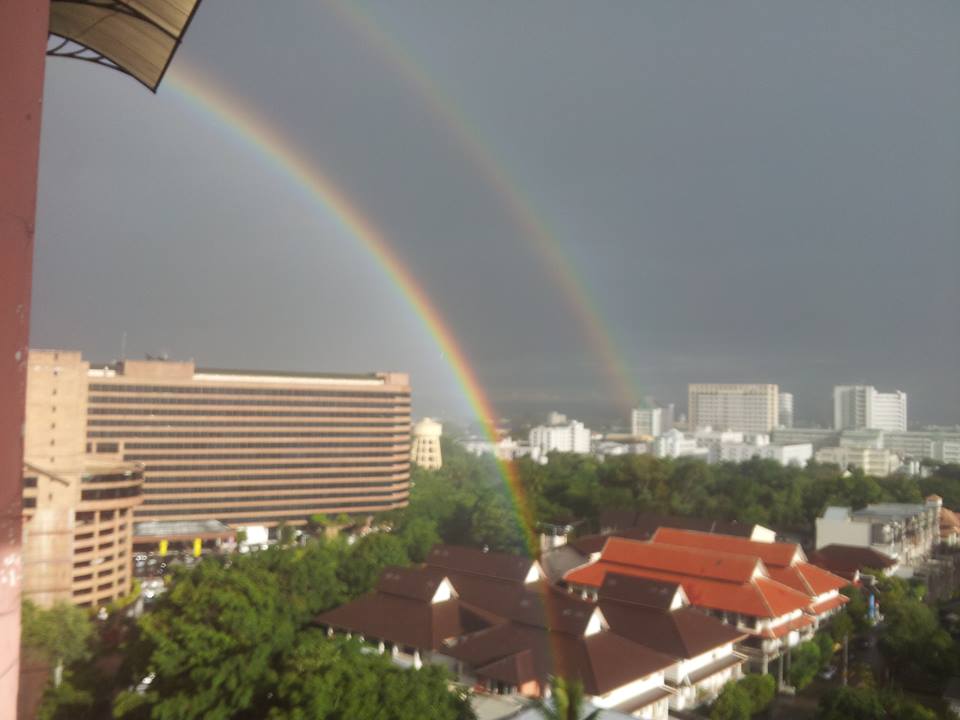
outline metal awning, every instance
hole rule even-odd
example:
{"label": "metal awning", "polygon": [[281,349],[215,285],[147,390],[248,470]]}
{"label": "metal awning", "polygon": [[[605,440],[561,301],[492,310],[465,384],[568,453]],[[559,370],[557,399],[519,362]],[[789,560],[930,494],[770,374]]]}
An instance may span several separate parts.
{"label": "metal awning", "polygon": [[51,56],[66,57],[92,62],[119,70],[133,77],[155,93],[199,5],[201,0],[51,0],[49,32],[54,38],[46,53]]}

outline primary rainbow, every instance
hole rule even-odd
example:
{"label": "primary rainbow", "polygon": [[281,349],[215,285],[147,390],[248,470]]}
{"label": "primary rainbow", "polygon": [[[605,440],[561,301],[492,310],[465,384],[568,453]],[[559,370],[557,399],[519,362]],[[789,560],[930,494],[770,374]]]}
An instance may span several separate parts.
{"label": "primary rainbow", "polygon": [[378,25],[373,17],[356,2],[335,2],[330,5],[344,22],[407,84],[452,137],[456,145],[487,184],[497,195],[523,236],[530,242],[537,257],[562,291],[567,304],[587,342],[589,350],[595,354],[600,363],[614,403],[628,410],[633,407],[641,394],[598,306],[546,222],[482,140],[481,135],[457,106],[431,79],[424,69]]}
{"label": "primary rainbow", "polygon": [[[181,63],[169,73],[164,88],[172,91],[243,143],[278,174],[306,193],[321,213],[334,219],[347,234],[359,241],[410,305],[440,349],[451,368],[465,398],[491,441],[496,441],[495,420],[497,416],[456,338],[423,288],[372,221],[361,212],[327,175],[279,133],[257,117],[255,113],[205,79],[193,68],[187,68]],[[498,460],[498,468],[511,496],[529,551],[536,551],[532,512],[514,465]]]}

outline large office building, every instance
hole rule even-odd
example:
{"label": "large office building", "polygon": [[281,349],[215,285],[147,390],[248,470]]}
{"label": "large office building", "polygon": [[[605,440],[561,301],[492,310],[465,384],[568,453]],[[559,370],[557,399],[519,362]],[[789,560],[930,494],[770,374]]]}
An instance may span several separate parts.
{"label": "large office building", "polygon": [[834,386],[833,396],[834,402],[834,428],[838,430],[875,429],[897,432],[907,431],[907,394],[899,390],[885,393],[877,391],[875,387],[863,385]]}
{"label": "large office building", "polygon": [[777,427],[779,420],[779,390],[776,384],[697,383],[688,385],[688,413],[690,430],[709,427],[715,430],[727,430],[754,433],[768,433]]}
{"label": "large office building", "polygon": [[78,450],[95,458],[143,466],[143,501],[134,511],[136,521],[219,521],[233,526],[302,523],[312,514],[369,513],[403,506],[408,499],[410,458],[410,390],[408,376],[400,373],[328,374],[199,369],[192,361],[130,360],[93,368],[75,352],[31,351],[31,369],[42,359],[62,375],[77,378],[69,406],[60,405],[56,422],[82,428],[84,446]]}

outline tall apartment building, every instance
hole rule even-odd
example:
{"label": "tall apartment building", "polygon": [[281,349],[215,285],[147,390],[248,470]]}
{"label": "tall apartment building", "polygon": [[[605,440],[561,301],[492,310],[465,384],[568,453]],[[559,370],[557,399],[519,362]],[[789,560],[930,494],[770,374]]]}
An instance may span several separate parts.
{"label": "tall apartment building", "polygon": [[852,385],[849,386],[835,386],[833,391],[834,405],[834,428],[839,430],[850,429],[877,429],[898,432],[907,431],[907,393],[898,390],[886,393],[878,392],[874,386]]}
{"label": "tall apartment building", "polygon": [[778,399],[779,409],[778,426],[782,428],[792,428],[794,425],[794,397],[792,393],[780,392]]}
{"label": "tall apartment building", "polygon": [[551,452],[567,452],[583,454],[589,453],[591,449],[591,431],[580,422],[575,420],[565,425],[545,425],[532,428],[529,434],[529,443],[532,450],[538,450],[542,457]]}
{"label": "tall apartment building", "polygon": [[442,458],[440,440],[442,433],[442,424],[428,418],[424,418],[413,427],[413,440],[411,450],[411,460],[414,464],[429,470],[434,470],[442,468]]}
{"label": "tall apartment building", "polygon": [[328,374],[199,369],[191,362],[129,360],[104,367],[89,367],[77,353],[57,353],[61,370],[77,378],[72,405],[59,407],[58,420],[83,428],[83,451],[100,458],[144,466],[143,503],[134,510],[137,521],[217,520],[235,526],[304,522],[308,515],[377,512],[405,505],[408,499],[410,456],[410,390],[408,376],[400,373]]}
{"label": "tall apartment building", "polygon": [[688,410],[690,430],[708,427],[718,430],[727,430],[760,433],[768,433],[778,426],[779,414],[779,392],[777,384],[734,384],[698,383],[688,385]]}

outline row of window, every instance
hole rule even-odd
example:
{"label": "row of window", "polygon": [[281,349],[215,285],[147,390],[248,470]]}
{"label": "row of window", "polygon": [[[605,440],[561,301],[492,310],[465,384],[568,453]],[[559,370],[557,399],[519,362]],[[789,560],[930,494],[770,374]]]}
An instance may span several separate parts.
{"label": "row of window", "polygon": [[[98,427],[162,427],[166,428],[197,427],[207,428],[216,427],[250,427],[254,428],[275,427],[288,427],[292,428],[313,427],[355,428],[361,430],[372,428],[393,428],[399,425],[409,428],[409,415],[398,416],[404,422],[392,421],[367,420],[367,417],[346,424],[341,421],[305,421],[301,422],[281,421],[235,421],[210,419],[206,420],[161,420],[109,418],[90,418],[87,422],[87,426]],[[120,411],[108,407],[109,412],[104,414],[112,414]],[[262,415],[262,413],[243,413],[253,415]],[[140,412],[132,414],[144,414]]]}
{"label": "row of window", "polygon": [[126,416],[135,415],[158,416],[229,416],[252,417],[304,417],[389,418],[403,421],[403,425],[409,423],[410,415],[409,410],[400,410],[390,413],[379,412],[375,413],[367,412],[367,407],[354,409],[348,412],[330,410],[322,412],[292,411],[274,411],[206,409],[144,408],[114,407],[98,407],[90,406],[87,411],[89,415],[117,415]]}
{"label": "row of window", "polygon": [[386,427],[382,429],[369,429],[359,432],[340,432],[252,431],[237,431],[229,432],[207,431],[120,431],[112,430],[87,432],[87,439],[109,438],[118,440],[132,438],[136,439],[155,438],[161,439],[176,438],[294,438],[298,437],[315,439],[324,438],[347,438],[394,437],[405,441],[410,437],[408,432],[399,432],[392,428]]}
{"label": "row of window", "polygon": [[128,442],[124,444],[125,451],[136,450],[199,450],[222,449],[235,450],[266,449],[347,448],[370,447],[396,447],[398,452],[409,450],[409,442],[405,440],[401,442],[385,442],[381,439],[373,440],[365,439],[361,441],[345,442],[262,442],[236,442],[230,443],[212,442]]}
{"label": "row of window", "polygon": [[[321,479],[331,476],[319,475],[315,472],[307,473],[267,473],[216,475],[202,475],[176,476],[151,474],[151,478],[147,480],[145,491],[148,491],[152,484],[162,482],[181,482],[194,484],[227,481],[231,482],[261,480],[286,480],[309,479]],[[407,476],[406,467],[401,470],[375,471],[357,470],[337,472],[333,477],[360,477],[369,478]]]}
{"label": "row of window", "polygon": [[386,502],[390,496],[404,491],[406,488],[400,488],[395,491],[385,491],[380,489],[369,491],[360,490],[340,493],[324,493],[320,495],[313,495],[295,496],[275,494],[246,495],[227,498],[221,497],[213,497],[207,498],[177,495],[169,497],[146,498],[141,508],[152,506],[189,505],[201,510],[226,508],[226,503],[255,502],[261,502],[270,503],[280,501],[309,503],[339,498],[355,498],[359,497],[374,498],[379,498]]}
{"label": "row of window", "polygon": [[401,407],[409,407],[409,399],[395,402],[364,402],[359,398],[352,402],[342,401],[307,401],[218,398],[187,398],[158,396],[154,397],[95,395],[89,398],[89,404],[158,405],[224,406],[235,406],[254,407],[258,406],[277,407],[354,407],[391,409]]}
{"label": "row of window", "polygon": [[303,469],[314,468],[318,471],[360,467],[389,467],[404,471],[409,467],[409,462],[391,461],[369,461],[359,460],[350,462],[326,463],[311,462],[305,463],[280,463],[264,464],[260,463],[242,464],[177,464],[173,465],[159,464],[147,464],[148,480],[156,473],[165,472],[209,471],[250,470],[270,470]]}
{"label": "row of window", "polygon": [[[350,453],[338,453],[306,452],[304,453],[258,453],[254,455],[239,455],[235,453],[174,454],[156,454],[128,453],[124,455],[124,460],[130,462],[151,461],[151,467],[153,467],[152,461],[187,460],[216,460],[255,459],[259,460],[307,458],[318,458],[347,459],[351,458]],[[395,449],[388,451],[379,451],[363,452],[361,457],[357,458],[362,464],[364,458],[373,457],[391,457],[403,454],[401,450]],[[393,447],[388,443],[386,447]]]}
{"label": "row of window", "polygon": [[111,488],[107,489],[85,489],[81,491],[81,501],[94,501],[125,498],[138,496],[142,494],[142,486],[137,485],[132,487]]}
{"label": "row of window", "polygon": [[235,493],[254,491],[266,489],[275,490],[306,491],[337,488],[384,488],[393,487],[399,484],[405,484],[406,480],[391,481],[348,483],[322,483],[277,485],[271,484],[196,486],[188,488],[154,487],[148,487],[144,489],[144,495],[180,495],[186,493],[191,495],[199,493],[214,493],[228,495]]}
{"label": "row of window", "polygon": [[141,472],[133,472],[129,473],[100,474],[94,475],[84,475],[82,479],[84,483],[124,482],[136,481],[143,478]]}
{"label": "row of window", "polygon": [[[345,508],[349,511],[355,511],[360,508],[382,508],[393,503],[393,501],[385,499],[381,501],[352,501],[345,503],[341,501],[324,502],[319,500],[313,500],[308,503],[300,503],[292,505],[275,506],[271,505],[263,510],[273,515],[278,512],[302,513],[305,517],[318,511],[330,508]],[[245,522],[263,522],[265,517],[251,519],[231,517],[230,513],[220,507],[214,512],[206,512],[202,510],[194,512],[184,509],[170,509],[140,508],[137,512],[138,517],[197,515],[209,515],[229,519],[232,523]],[[249,512],[248,508],[237,508],[237,512]]]}
{"label": "row of window", "polygon": [[148,393],[238,395],[324,397],[370,397],[409,400],[410,392],[382,391],[363,391],[355,390],[347,391],[304,389],[230,387],[197,385],[185,386],[161,385],[137,385],[92,383],[88,387],[91,392]]}

